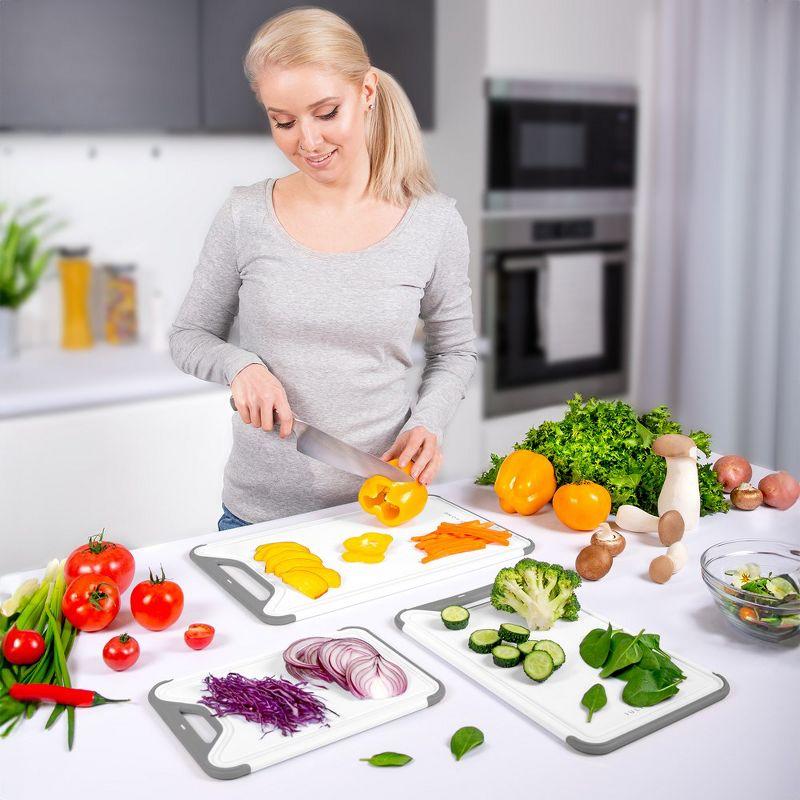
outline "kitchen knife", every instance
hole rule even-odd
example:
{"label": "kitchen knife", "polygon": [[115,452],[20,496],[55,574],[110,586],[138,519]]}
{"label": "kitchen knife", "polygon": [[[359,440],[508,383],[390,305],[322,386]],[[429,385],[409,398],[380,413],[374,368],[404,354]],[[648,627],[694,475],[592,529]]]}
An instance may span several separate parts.
{"label": "kitchen knife", "polygon": [[[415,480],[404,471],[325,432],[294,416],[291,434],[284,441],[295,443],[298,452],[341,470],[366,478],[376,475],[380,475],[397,482],[410,482]],[[232,396],[229,402],[234,411],[238,411]],[[275,434],[280,426],[276,419]]]}

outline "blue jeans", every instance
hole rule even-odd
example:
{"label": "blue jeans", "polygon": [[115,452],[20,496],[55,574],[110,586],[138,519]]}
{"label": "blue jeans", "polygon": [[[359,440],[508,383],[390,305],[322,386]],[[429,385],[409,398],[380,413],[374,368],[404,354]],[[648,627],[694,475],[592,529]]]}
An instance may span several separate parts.
{"label": "blue jeans", "polygon": [[218,531],[224,531],[234,529],[251,524],[237,517],[223,504],[222,506],[223,514],[218,521]]}

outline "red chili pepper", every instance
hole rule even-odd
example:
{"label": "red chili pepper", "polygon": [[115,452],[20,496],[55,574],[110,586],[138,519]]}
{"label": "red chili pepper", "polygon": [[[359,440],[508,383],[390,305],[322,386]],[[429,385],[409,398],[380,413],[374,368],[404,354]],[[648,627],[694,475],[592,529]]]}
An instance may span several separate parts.
{"label": "red chili pepper", "polygon": [[29,702],[46,702],[78,707],[90,707],[108,703],[127,702],[127,699],[119,700],[106,698],[94,691],[64,687],[50,684],[26,684],[14,683],[9,690],[9,695],[18,701]]}

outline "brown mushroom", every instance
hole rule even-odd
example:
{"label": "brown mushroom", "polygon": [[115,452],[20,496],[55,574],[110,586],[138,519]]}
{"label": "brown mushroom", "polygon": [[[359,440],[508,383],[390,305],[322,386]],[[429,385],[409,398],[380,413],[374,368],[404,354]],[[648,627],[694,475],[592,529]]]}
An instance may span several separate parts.
{"label": "brown mushroom", "polygon": [[674,570],[674,562],[668,555],[662,555],[654,558],[649,567],[649,577],[655,582],[661,584],[666,583],[672,577]]}
{"label": "brown mushroom", "polygon": [[581,577],[587,580],[594,581],[598,580],[607,574],[611,568],[613,559],[609,551],[604,547],[594,544],[590,544],[581,550],[576,559],[575,566],[576,570]]}
{"label": "brown mushroom", "polygon": [[606,523],[602,523],[593,533],[591,539],[591,544],[606,549],[613,558],[620,554],[624,549],[626,545],[626,541],[622,534],[614,530]]}
{"label": "brown mushroom", "polygon": [[668,510],[659,518],[658,525],[658,532],[661,543],[667,547],[682,539],[684,534],[685,528],[683,517],[677,510]]}
{"label": "brown mushroom", "polygon": [[731,503],[738,509],[742,510],[749,511],[761,506],[764,501],[764,496],[761,490],[746,482],[745,481],[731,491],[730,496]]}

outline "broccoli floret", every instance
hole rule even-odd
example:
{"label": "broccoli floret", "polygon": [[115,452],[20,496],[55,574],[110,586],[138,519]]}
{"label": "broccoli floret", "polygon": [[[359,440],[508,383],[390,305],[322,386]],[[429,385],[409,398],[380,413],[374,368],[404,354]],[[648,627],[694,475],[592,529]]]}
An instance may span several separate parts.
{"label": "broccoli floret", "polygon": [[542,562],[531,559],[523,559],[512,568],[503,568],[496,577],[491,596],[492,605],[499,610],[520,614],[526,621],[529,627],[536,630],[548,630],[558,618],[576,620],[580,606],[574,591],[581,583],[581,577],[573,570],[565,569],[559,565]]}

